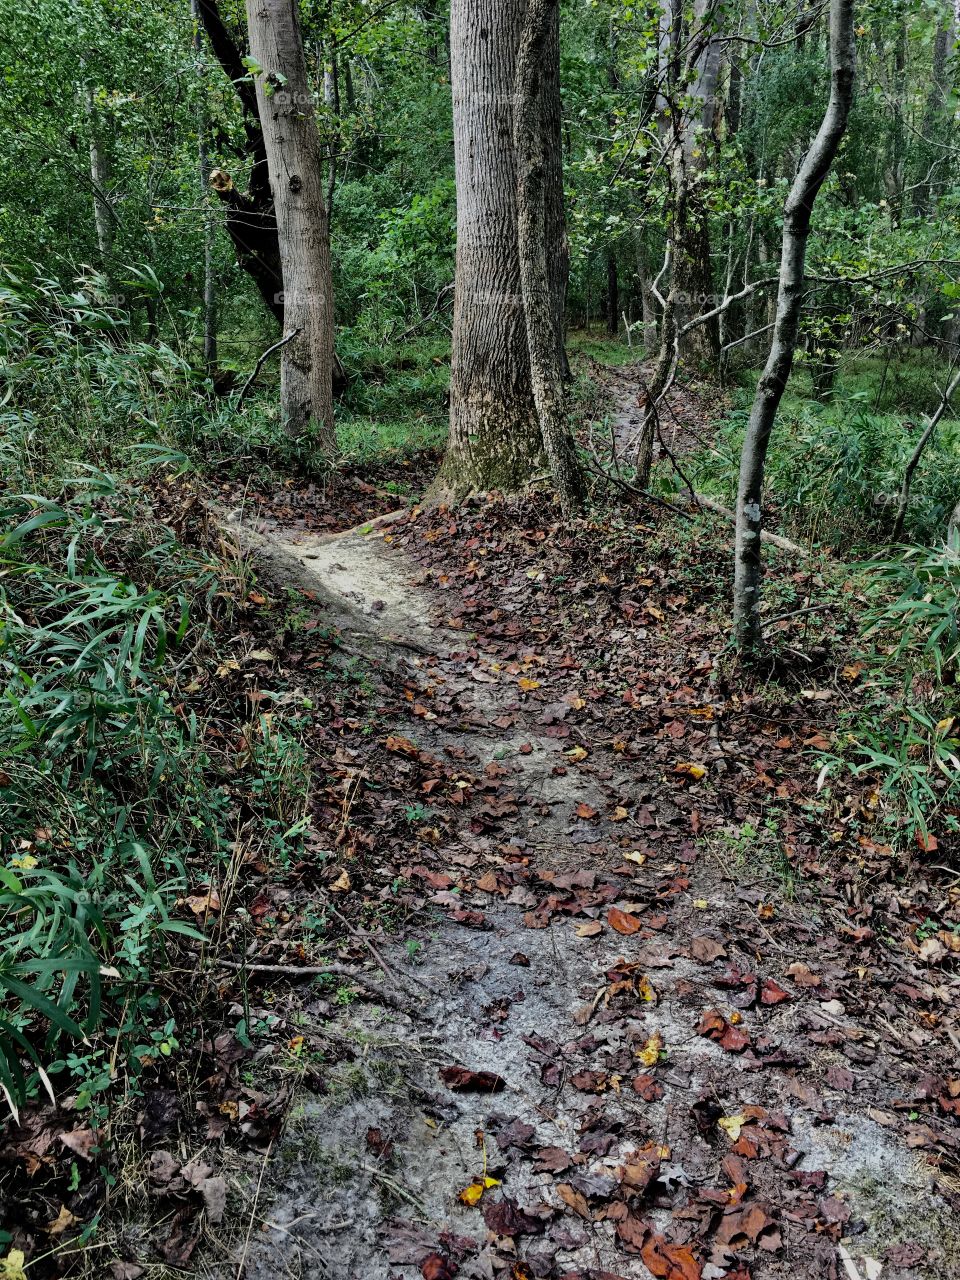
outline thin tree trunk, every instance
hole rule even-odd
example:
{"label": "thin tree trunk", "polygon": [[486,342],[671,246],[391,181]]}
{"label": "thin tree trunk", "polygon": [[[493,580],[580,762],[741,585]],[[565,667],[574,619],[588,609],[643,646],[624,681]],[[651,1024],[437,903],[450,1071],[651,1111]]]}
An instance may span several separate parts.
{"label": "thin tree trunk", "polygon": [[281,368],[281,408],[285,432],[294,439],[301,436],[314,423],[321,448],[332,456],[336,447],[333,419],[333,296],[329,233],[323,181],[320,138],[304,58],[296,0],[246,0],[251,58],[255,65],[256,92],[275,207],[283,280],[284,325],[288,332],[300,331],[283,349]]}
{"label": "thin tree trunk", "polygon": [[908,506],[913,476],[925,450],[931,439],[937,426],[948,408],[952,397],[960,383],[960,369],[952,377],[935,412],[931,415],[913,451],[905,469],[897,506],[895,520],[891,536],[893,541],[897,541],[901,537]]}
{"label": "thin tree trunk", "polygon": [[745,650],[757,650],[761,640],[760,604],[762,572],[761,538],[764,467],[770,436],[793,363],[802,304],[806,247],[814,202],[834,160],[847,127],[854,91],[856,51],[854,33],[853,0],[830,0],[830,38],[831,86],[829,101],[817,135],[801,165],[785,203],[777,310],[769,356],[757,387],[742,449],[737,504],[733,621],[736,643]]}
{"label": "thin tree trunk", "polygon": [[617,335],[619,327],[619,291],[618,270],[616,254],[612,248],[607,249],[607,286],[606,309],[606,324],[608,336],[614,337]]}
{"label": "thin tree trunk", "polygon": [[88,143],[90,178],[93,191],[93,216],[98,250],[99,266],[105,278],[110,281],[114,229],[113,214],[107,193],[109,178],[109,167],[102,146],[93,86],[87,85],[84,89],[84,106],[88,121],[89,135]]}
{"label": "thin tree trunk", "polygon": [[[205,100],[206,88],[202,67],[198,67],[201,74],[201,92],[205,98],[201,105],[198,129],[198,160],[200,197],[204,207],[203,218],[204,271],[203,284],[203,357],[208,376],[216,375],[218,362],[216,279],[214,273],[215,227],[212,211],[209,205],[209,188],[210,166],[207,145],[207,132],[208,126]],[[191,8],[194,21],[193,47],[199,61],[202,51],[201,24],[198,0],[191,0]]]}
{"label": "thin tree trunk", "polygon": [[559,502],[566,514],[578,509],[585,496],[585,484],[567,419],[561,360],[562,334],[558,333],[558,315],[547,252],[549,150],[560,150],[560,131],[549,129],[545,100],[548,90],[547,52],[558,55],[559,0],[528,0],[516,63],[513,134],[517,168],[517,229],[521,284],[534,399],[545,449]]}

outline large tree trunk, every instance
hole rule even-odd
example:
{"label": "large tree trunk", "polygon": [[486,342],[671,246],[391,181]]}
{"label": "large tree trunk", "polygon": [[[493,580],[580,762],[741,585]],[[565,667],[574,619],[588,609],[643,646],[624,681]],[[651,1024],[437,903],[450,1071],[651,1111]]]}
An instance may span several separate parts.
{"label": "large tree trunk", "polygon": [[761,544],[763,486],[766,454],[777,411],[792,368],[802,307],[806,245],[811,223],[813,205],[834,160],[846,129],[853,97],[856,55],[853,22],[854,0],[830,0],[831,92],[822,124],[798,172],[785,203],[777,309],[769,355],[757,387],[742,450],[737,500],[734,599],[734,628],[736,643],[745,650],[757,650],[761,639],[760,601],[762,573]]}
{"label": "large tree trunk", "polygon": [[[534,400],[521,284],[517,223],[517,174],[513,141],[513,92],[523,13],[514,0],[451,0],[451,72],[457,199],[457,244],[448,448],[437,484],[457,495],[486,489],[519,492],[544,465],[543,443]],[[546,203],[555,220],[560,197],[549,189],[559,179],[559,165],[547,177]],[[551,284],[552,306],[557,309],[558,273],[555,265]],[[555,225],[543,229],[551,238],[548,255],[558,250]]]}
{"label": "large tree trunk", "polygon": [[333,419],[333,294],[329,234],[319,135],[313,98],[308,81],[297,12],[297,0],[246,0],[251,57],[257,68],[255,75],[257,99],[275,208],[283,281],[284,322],[286,333],[297,335],[283,347],[281,367],[281,407],[285,432],[295,439],[314,423],[321,447],[332,455],[336,449]]}
{"label": "large tree trunk", "polygon": [[516,66],[514,105],[514,140],[518,179],[517,195],[518,241],[522,293],[535,406],[557,496],[565,513],[578,509],[585,496],[585,484],[567,419],[561,355],[563,342],[548,256],[547,230],[549,223],[547,184],[558,165],[547,157],[559,153],[561,145],[560,128],[548,129],[547,97],[552,89],[548,57],[558,58],[559,22],[559,0],[528,0]]}

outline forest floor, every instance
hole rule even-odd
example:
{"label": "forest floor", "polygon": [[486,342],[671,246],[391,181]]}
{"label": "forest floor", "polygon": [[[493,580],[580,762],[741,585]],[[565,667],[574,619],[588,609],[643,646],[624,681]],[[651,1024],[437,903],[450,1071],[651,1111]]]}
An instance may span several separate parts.
{"label": "forest floor", "polygon": [[[856,796],[823,827],[811,759],[840,708],[855,701],[859,674],[840,636],[814,646],[798,620],[789,636],[800,656],[750,691],[718,655],[725,642],[715,588],[726,572],[726,530],[695,527],[681,546],[625,515],[565,528],[539,502],[412,510],[332,536],[284,494],[249,521],[267,579],[311,593],[324,626],[335,626],[346,662],[368,664],[376,690],[358,744],[347,731],[316,781],[316,823],[340,834],[323,890],[348,925],[342,945],[377,985],[341,1012],[300,985],[281,998],[326,1056],[271,1150],[246,1244],[246,1276],[399,1277],[669,1277],[933,1277],[960,1271],[957,1040],[958,979],[943,942],[919,950],[905,927],[938,893],[922,869],[888,868],[884,847],[844,836],[863,806]],[[637,422],[638,374],[630,369],[603,374],[621,442]],[[266,937],[248,963],[299,964],[292,935]],[[707,416],[690,396],[675,421]]]}
{"label": "forest floor", "polygon": [[[266,619],[249,693],[262,711],[309,707],[304,743],[312,769],[306,859],[282,873],[258,856],[212,897],[222,1021],[196,1071],[195,1122],[174,1130],[171,1097],[157,1089],[141,1115],[150,1221],[116,1241],[115,1280],[158,1274],[144,1254],[212,1278],[329,1277],[333,1280],[535,1280],[820,1278],[907,1280],[960,1274],[958,879],[944,847],[898,858],[870,832],[876,801],[869,782],[826,803],[817,793],[816,758],[860,696],[856,605],[825,623],[807,614],[777,624],[777,660],[749,680],[725,647],[729,529],[709,518],[660,517],[625,498],[571,526],[544,499],[402,509],[371,471],[344,479],[334,504],[321,487],[223,488],[219,500],[230,536],[253,550]],[[770,595],[847,598],[854,589],[841,566],[773,558]],[[637,422],[640,374],[631,368],[601,373],[619,439]],[[675,421],[701,425],[710,405],[678,392]],[[414,493],[427,481],[430,458],[409,468]],[[311,980],[332,961],[342,968],[333,987]],[[261,1041],[229,1030],[239,1015]]]}

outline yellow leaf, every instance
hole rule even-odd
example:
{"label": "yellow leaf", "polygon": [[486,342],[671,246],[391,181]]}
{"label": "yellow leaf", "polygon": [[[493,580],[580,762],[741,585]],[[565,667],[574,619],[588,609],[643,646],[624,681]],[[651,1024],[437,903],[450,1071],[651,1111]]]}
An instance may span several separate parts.
{"label": "yellow leaf", "polygon": [[481,1200],[485,1190],[501,1185],[500,1180],[487,1176],[478,1177],[458,1194],[459,1201],[471,1207],[476,1206]]}
{"label": "yellow leaf", "polygon": [[640,866],[644,865],[647,859],[647,855],[637,850],[631,850],[624,853],[623,856],[626,861],[632,862]]}
{"label": "yellow leaf", "polygon": [[341,874],[329,887],[330,892],[347,892],[353,887],[348,873],[344,870]]}
{"label": "yellow leaf", "polygon": [[704,899],[696,899],[693,903],[694,907],[703,910],[707,909],[709,906],[708,900]]}
{"label": "yellow leaf", "polygon": [[637,984],[638,995],[646,1002],[655,1003],[657,998],[656,993],[648,977],[644,974],[639,980]]}
{"label": "yellow leaf", "polygon": [[23,1251],[18,1249],[12,1249],[5,1258],[0,1259],[0,1280],[28,1280],[24,1269],[25,1263],[25,1255]]}
{"label": "yellow leaf", "polygon": [[622,806],[617,806],[611,816],[611,821],[617,822],[627,820],[629,817],[629,810]]}
{"label": "yellow leaf", "polygon": [[574,762],[579,762],[587,758],[588,752],[583,746],[576,746],[565,753],[568,759]]}
{"label": "yellow leaf", "polygon": [[703,765],[693,762],[680,762],[675,767],[673,772],[691,777],[695,780],[699,781],[706,775],[707,771]]}
{"label": "yellow leaf", "polygon": [[38,866],[38,860],[31,855],[14,856],[11,860],[11,866],[15,868],[28,870]]}
{"label": "yellow leaf", "polygon": [[521,677],[518,682],[520,688],[525,691],[531,691],[541,687],[541,681],[527,677]]}
{"label": "yellow leaf", "polygon": [[655,1032],[645,1043],[642,1048],[636,1051],[636,1056],[644,1066],[653,1067],[658,1061],[665,1042],[660,1032]]}
{"label": "yellow leaf", "polygon": [[742,1127],[746,1122],[746,1118],[741,1114],[720,1117],[717,1122],[720,1128],[724,1130],[733,1142],[737,1141],[740,1135]]}

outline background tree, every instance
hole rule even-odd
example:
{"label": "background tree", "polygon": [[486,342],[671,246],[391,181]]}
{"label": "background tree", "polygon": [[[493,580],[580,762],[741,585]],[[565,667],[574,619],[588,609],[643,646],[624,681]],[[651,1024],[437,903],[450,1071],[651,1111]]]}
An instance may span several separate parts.
{"label": "background tree", "polygon": [[314,100],[307,77],[296,0],[246,0],[252,66],[276,216],[282,270],[285,337],[281,367],[281,407],[286,434],[297,438],[315,424],[321,447],[331,455],[337,451],[333,422],[333,289],[328,218]]}

